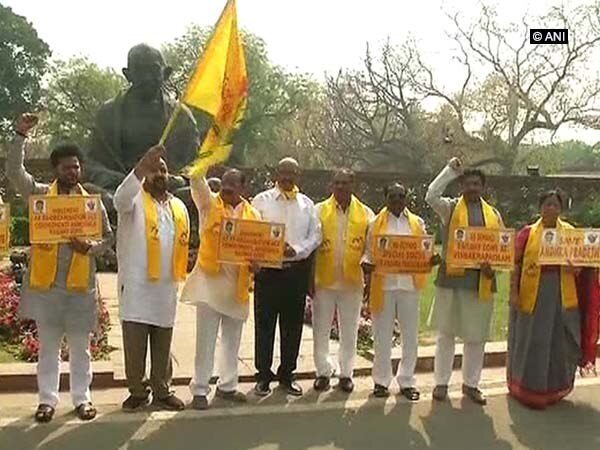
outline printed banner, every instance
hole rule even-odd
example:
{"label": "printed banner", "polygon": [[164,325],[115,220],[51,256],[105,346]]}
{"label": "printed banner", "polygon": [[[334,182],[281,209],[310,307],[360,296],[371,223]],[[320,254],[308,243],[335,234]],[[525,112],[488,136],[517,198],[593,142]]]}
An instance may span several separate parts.
{"label": "printed banner", "polygon": [[68,242],[74,237],[85,239],[99,240],[102,236],[102,219],[100,195],[43,196],[35,195],[30,197],[29,204],[29,231],[31,243],[61,243]]}
{"label": "printed banner", "polygon": [[227,218],[222,221],[219,244],[218,255],[219,262],[235,264],[246,264],[250,262],[255,262],[264,267],[271,267],[278,268],[282,266],[283,256],[285,245],[285,224]]}
{"label": "printed banner", "polygon": [[455,230],[455,243],[454,247],[448,249],[447,258],[447,263],[449,267],[479,269],[482,263],[488,262],[495,270],[512,270],[514,267],[515,239],[515,231],[511,229],[489,229],[481,227],[468,227]]}
{"label": "printed banner", "polygon": [[6,253],[10,248],[10,204],[0,204],[0,253]]}
{"label": "printed banner", "polygon": [[376,243],[374,255],[375,272],[380,273],[429,273],[431,270],[431,259],[433,255],[434,247],[434,237],[429,235],[421,236],[378,235],[374,237]]}
{"label": "printed banner", "polygon": [[548,229],[543,231],[542,236],[542,242],[540,246],[539,265],[568,265],[569,261],[575,266],[600,267],[600,229],[576,229],[564,230]]}

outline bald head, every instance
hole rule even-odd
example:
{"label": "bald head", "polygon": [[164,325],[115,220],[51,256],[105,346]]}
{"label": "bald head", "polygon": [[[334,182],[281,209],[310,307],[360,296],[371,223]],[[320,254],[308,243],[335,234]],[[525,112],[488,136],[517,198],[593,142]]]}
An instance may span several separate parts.
{"label": "bald head", "polygon": [[286,157],[286,158],[281,159],[278,164],[278,169],[282,169],[287,170],[294,169],[298,171],[299,171],[299,164],[294,158],[290,157]]}
{"label": "bald head", "polygon": [[172,71],[166,64],[163,56],[160,51],[146,44],[138,44],[130,49],[127,59],[127,67],[123,69],[123,73],[126,78],[131,84],[133,93],[143,100],[152,100],[157,98],[165,81],[168,79]]}
{"label": "bald head", "polygon": [[277,169],[276,180],[281,188],[287,191],[292,190],[297,184],[300,172],[300,168],[298,163],[295,159],[290,157],[286,157],[281,160],[278,164]]}
{"label": "bald head", "polygon": [[159,50],[144,43],[136,45],[129,50],[127,58],[127,64],[128,68],[133,68],[131,67],[141,63],[152,62],[157,62],[165,67],[165,62],[164,58],[162,54]]}

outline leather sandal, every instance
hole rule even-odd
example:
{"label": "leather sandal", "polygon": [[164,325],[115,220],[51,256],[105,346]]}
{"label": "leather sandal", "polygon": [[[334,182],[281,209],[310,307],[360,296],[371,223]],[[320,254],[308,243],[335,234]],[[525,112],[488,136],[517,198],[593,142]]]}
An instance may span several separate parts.
{"label": "leather sandal", "polygon": [[88,403],[83,403],[78,406],[75,411],[80,420],[84,421],[88,421],[92,420],[96,417],[97,413],[96,409],[91,402],[86,402]]}
{"label": "leather sandal", "polygon": [[53,418],[55,413],[55,408],[47,404],[40,404],[37,409],[35,413],[35,418],[36,422],[41,423],[46,423],[50,422]]}

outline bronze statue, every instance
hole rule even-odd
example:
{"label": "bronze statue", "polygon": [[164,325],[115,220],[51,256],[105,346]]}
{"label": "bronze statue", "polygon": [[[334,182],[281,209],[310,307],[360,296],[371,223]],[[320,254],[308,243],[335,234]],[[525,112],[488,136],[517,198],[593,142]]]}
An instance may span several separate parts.
{"label": "bronze statue", "polygon": [[[139,44],[129,50],[126,68],[122,72],[131,85],[129,89],[103,105],[97,114],[91,141],[87,153],[87,173],[90,182],[112,193],[148,149],[159,142],[162,133],[175,106],[175,102],[165,94],[164,85],[173,70],[166,63],[160,51],[145,44]],[[169,166],[173,171],[178,171],[194,160],[201,142],[196,123],[189,109],[183,106],[175,125],[165,143]],[[170,176],[170,188],[175,189],[184,186],[185,182],[182,178]]]}

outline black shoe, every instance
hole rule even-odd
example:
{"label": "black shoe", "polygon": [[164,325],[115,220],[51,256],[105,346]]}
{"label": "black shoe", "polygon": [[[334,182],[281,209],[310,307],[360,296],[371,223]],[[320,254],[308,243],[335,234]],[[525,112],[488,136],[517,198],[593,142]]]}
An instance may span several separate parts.
{"label": "black shoe", "polygon": [[387,387],[377,384],[376,384],[374,388],[373,395],[378,398],[385,398],[390,396],[389,391]]}
{"label": "black shoe", "polygon": [[462,389],[463,394],[472,400],[475,404],[482,405],[482,406],[487,404],[487,401],[483,393],[479,389],[475,387],[470,387],[463,384]]}
{"label": "black shoe", "polygon": [[170,396],[160,399],[155,397],[151,405],[154,407],[161,410],[176,411],[181,411],[185,409],[185,405],[184,402],[173,394],[168,395]]}
{"label": "black shoe", "polygon": [[411,387],[412,388],[402,388],[400,392],[404,397],[410,401],[417,401],[420,399],[420,395],[419,391],[415,388]]}
{"label": "black shoe", "polygon": [[447,399],[448,395],[448,386],[443,385],[439,385],[434,388],[432,395],[433,399],[437,401],[444,401]]}
{"label": "black shoe", "polygon": [[299,397],[303,395],[303,389],[297,383],[292,381],[293,382],[280,382],[280,387],[284,389],[288,394],[294,396]]}
{"label": "black shoe", "polygon": [[314,390],[317,391],[325,391],[329,390],[330,386],[330,379],[327,377],[321,376],[323,377],[317,377],[314,383]]}
{"label": "black shoe", "polygon": [[339,387],[343,392],[348,393],[352,393],[354,389],[354,384],[351,378],[340,378],[339,383]]}
{"label": "black shoe", "polygon": [[122,407],[123,410],[129,412],[137,411],[146,407],[150,404],[149,396],[143,397],[136,397],[131,395],[123,402]]}
{"label": "black shoe", "polygon": [[194,396],[191,405],[190,405],[192,409],[199,410],[205,410],[209,408],[208,400],[206,396]]}
{"label": "black shoe", "polygon": [[272,391],[270,387],[270,382],[266,381],[259,381],[255,386],[254,391],[257,396],[261,397],[265,397],[271,394],[273,392]]}

